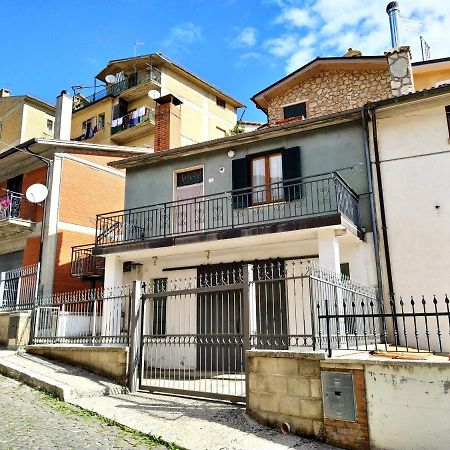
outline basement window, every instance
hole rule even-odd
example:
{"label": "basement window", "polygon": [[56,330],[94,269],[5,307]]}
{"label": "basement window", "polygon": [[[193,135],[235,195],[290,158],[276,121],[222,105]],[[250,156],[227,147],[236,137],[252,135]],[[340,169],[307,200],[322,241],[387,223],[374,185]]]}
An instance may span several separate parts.
{"label": "basement window", "polygon": [[226,103],[225,100],[222,99],[218,97],[216,97],[216,102],[217,106],[224,108],[226,107]]}
{"label": "basement window", "polygon": [[446,105],[448,106],[445,106],[446,117],[447,121],[447,124],[449,136],[450,139],[450,105]]}
{"label": "basement window", "polygon": [[306,106],[306,102],[302,102],[296,104],[288,105],[283,107],[284,119],[294,118],[295,117],[299,117],[306,118],[307,116]]}

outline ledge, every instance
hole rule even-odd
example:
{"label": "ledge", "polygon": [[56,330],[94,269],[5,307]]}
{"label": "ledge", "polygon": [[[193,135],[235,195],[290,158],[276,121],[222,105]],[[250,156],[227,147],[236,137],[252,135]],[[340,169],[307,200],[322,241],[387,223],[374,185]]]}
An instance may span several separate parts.
{"label": "ledge", "polygon": [[301,351],[279,350],[247,350],[245,354],[249,357],[264,357],[281,358],[296,359],[319,360],[325,360],[325,351]]}

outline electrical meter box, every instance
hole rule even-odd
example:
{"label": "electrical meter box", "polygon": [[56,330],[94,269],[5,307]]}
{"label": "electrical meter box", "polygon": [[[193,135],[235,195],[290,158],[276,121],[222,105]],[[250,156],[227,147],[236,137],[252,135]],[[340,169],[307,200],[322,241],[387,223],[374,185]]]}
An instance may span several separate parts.
{"label": "electrical meter box", "polygon": [[326,371],[321,373],[323,397],[324,417],[333,420],[356,421],[356,414],[354,390],[353,377],[352,373]]}

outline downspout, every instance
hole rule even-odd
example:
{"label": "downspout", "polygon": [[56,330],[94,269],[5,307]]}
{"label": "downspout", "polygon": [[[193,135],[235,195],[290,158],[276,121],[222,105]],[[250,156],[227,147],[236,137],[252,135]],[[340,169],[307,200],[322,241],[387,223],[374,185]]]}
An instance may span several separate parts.
{"label": "downspout", "polygon": [[378,142],[376,118],[376,113],[375,109],[372,105],[368,111],[371,117],[372,127],[373,144],[374,148],[375,166],[377,177],[377,184],[380,207],[381,227],[383,238],[383,245],[385,254],[387,278],[388,280],[389,295],[391,299],[394,294],[392,272],[388,239],[385,210],[384,198],[381,175],[381,168],[380,164]]}
{"label": "downspout", "polygon": [[369,198],[373,236],[375,256],[378,291],[381,299],[382,291],[382,272],[381,267],[380,246],[378,234],[378,229],[375,204],[373,188],[373,180],[370,156],[369,143],[368,122],[367,111],[364,107],[361,112],[362,125],[363,129],[364,143],[366,166],[368,181]]}

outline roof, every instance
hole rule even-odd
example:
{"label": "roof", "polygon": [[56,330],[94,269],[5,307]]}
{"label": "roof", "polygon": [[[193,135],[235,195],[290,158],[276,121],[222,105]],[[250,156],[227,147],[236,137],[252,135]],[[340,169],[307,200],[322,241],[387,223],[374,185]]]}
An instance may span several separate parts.
{"label": "roof", "polygon": [[55,105],[53,105],[35,96],[24,94],[26,95],[10,96],[0,98],[0,100],[9,100],[7,99],[16,100],[22,100],[31,102],[52,110],[54,113],[55,109]]}
{"label": "roof", "polygon": [[388,64],[385,55],[379,56],[368,56],[346,57],[318,57],[291,73],[255,94],[251,99],[259,109],[267,110],[268,104],[267,99],[273,96],[279,91],[284,91],[296,84],[301,80],[321,71],[331,66],[336,70],[352,70],[384,67],[388,70]]}
{"label": "roof", "polygon": [[142,62],[144,65],[146,61],[150,59],[155,66],[161,66],[168,65],[174,70],[186,77],[200,84],[204,87],[212,91],[217,95],[223,97],[228,103],[237,108],[246,106],[229,95],[188,70],[170,59],[161,53],[153,53],[145,55],[114,60],[109,61],[108,65],[97,74],[96,78],[101,81],[105,81],[105,76],[115,71],[119,71],[128,66],[130,62],[138,63]]}
{"label": "roof", "polygon": [[315,118],[301,120],[287,124],[267,127],[248,132],[185,146],[151,154],[137,156],[122,160],[109,163],[110,166],[121,169],[142,166],[155,163],[164,160],[182,157],[223,149],[231,149],[239,146],[264,140],[271,139],[286,135],[342,123],[358,120],[361,118],[361,114],[362,108],[358,108]]}
{"label": "roof", "polygon": [[424,61],[413,62],[412,65],[414,67],[420,66],[437,64],[445,62],[450,62],[450,57],[445,57],[447,58],[432,59]]}
{"label": "roof", "polygon": [[446,94],[450,94],[450,84],[446,84],[438,87],[434,87],[429,89],[426,89],[397,97],[393,97],[388,99],[381,100],[377,102],[371,102],[366,104],[365,107],[367,109],[379,108],[385,106],[392,106],[418,100],[432,98],[441,95]]}

